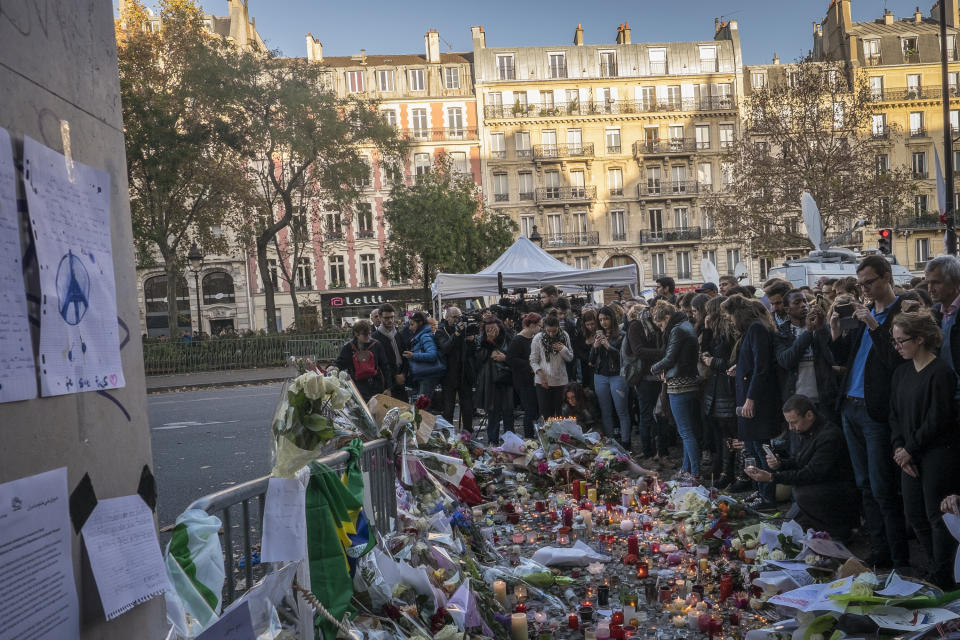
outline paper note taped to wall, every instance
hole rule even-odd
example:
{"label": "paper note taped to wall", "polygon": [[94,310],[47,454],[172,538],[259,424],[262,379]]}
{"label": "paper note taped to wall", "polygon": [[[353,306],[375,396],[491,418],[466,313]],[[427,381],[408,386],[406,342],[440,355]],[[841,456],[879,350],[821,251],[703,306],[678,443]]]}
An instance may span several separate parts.
{"label": "paper note taped to wall", "polygon": [[107,173],[77,162],[73,162],[73,171],[68,175],[65,157],[26,136],[24,142],[24,183],[40,274],[41,302],[39,364],[42,396],[119,388],[125,385],[120,356],[118,322],[110,227],[110,177]]}

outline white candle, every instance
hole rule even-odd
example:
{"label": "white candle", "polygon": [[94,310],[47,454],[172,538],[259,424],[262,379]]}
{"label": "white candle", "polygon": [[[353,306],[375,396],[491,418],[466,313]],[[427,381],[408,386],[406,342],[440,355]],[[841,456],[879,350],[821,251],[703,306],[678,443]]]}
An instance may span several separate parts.
{"label": "white candle", "polygon": [[630,624],[630,620],[636,618],[636,607],[630,604],[626,604],[623,609],[624,617],[624,624]]}
{"label": "white candle", "polygon": [[622,531],[627,532],[632,531],[634,527],[634,522],[628,518],[624,518],[621,522],[620,527]]}
{"label": "white candle", "polygon": [[496,580],[493,584],[494,593],[496,600],[506,607],[507,603],[506,592],[506,585],[505,581],[501,580]]}
{"label": "white candle", "polygon": [[512,640],[528,640],[528,626],[526,613],[512,613],[511,620]]}
{"label": "white candle", "polygon": [[592,512],[588,510],[581,510],[580,514],[583,518],[586,526],[586,533],[589,537],[592,533]]}

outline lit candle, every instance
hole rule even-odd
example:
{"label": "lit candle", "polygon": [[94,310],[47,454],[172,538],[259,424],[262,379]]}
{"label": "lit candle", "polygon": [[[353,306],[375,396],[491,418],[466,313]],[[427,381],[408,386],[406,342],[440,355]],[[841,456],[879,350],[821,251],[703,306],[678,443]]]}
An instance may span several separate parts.
{"label": "lit candle", "polygon": [[610,637],[610,626],[608,622],[598,622],[596,629],[596,640],[608,640]]}
{"label": "lit candle", "polygon": [[528,626],[526,613],[513,613],[511,616],[511,620],[512,640],[528,640]]}
{"label": "lit candle", "polygon": [[543,624],[547,619],[547,614],[542,611],[538,611],[534,613],[534,620],[538,623]]}
{"label": "lit candle", "polygon": [[623,615],[624,620],[628,623],[632,620],[636,618],[636,607],[632,603],[624,604]]}
{"label": "lit candle", "polygon": [[624,517],[620,524],[621,531],[627,532],[632,531],[634,527],[634,522],[630,518]]}
{"label": "lit candle", "polygon": [[636,575],[637,579],[646,579],[648,576],[648,564],[645,562],[638,563]]}
{"label": "lit candle", "polygon": [[632,492],[626,488],[621,491],[621,503],[624,508],[629,508],[631,504],[632,498]]}
{"label": "lit candle", "polygon": [[568,617],[568,628],[571,630],[578,630],[579,626],[579,616],[575,613],[571,613]]}
{"label": "lit candle", "polygon": [[650,544],[652,554],[659,554],[660,552],[660,546],[659,542],[651,542],[651,546]]}
{"label": "lit candle", "polygon": [[522,601],[526,598],[528,594],[527,587],[522,584],[517,584],[514,589],[514,595],[517,597],[518,601]]}
{"label": "lit candle", "polygon": [[589,537],[592,533],[592,525],[593,527],[592,518],[592,513],[588,510],[581,510],[580,513],[584,520],[586,527],[586,533]]}
{"label": "lit candle", "polygon": [[631,535],[627,538],[628,546],[628,554],[639,555],[639,538],[635,535]]}
{"label": "lit candle", "polygon": [[513,532],[511,539],[515,544],[519,544],[524,542],[525,538],[524,534],[521,532]]}
{"label": "lit candle", "polygon": [[700,612],[695,609],[691,609],[687,615],[687,625],[690,630],[697,631],[698,629]]}
{"label": "lit candle", "polygon": [[495,580],[493,584],[494,595],[496,599],[502,606],[507,607],[506,582],[502,580]]}

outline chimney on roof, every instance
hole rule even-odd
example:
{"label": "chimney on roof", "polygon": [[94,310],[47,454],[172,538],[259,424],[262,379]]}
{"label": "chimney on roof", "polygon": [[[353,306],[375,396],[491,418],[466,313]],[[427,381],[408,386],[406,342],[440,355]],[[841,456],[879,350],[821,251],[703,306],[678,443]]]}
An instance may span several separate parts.
{"label": "chimney on roof", "polygon": [[481,49],[485,48],[485,35],[482,24],[479,26],[472,26],[471,29],[473,45],[473,50]]}
{"label": "chimney on roof", "polygon": [[619,44],[617,45],[622,44],[623,34],[623,24],[621,23],[618,27],[616,39],[616,43]]}
{"label": "chimney on roof", "polygon": [[628,22],[624,22],[623,27],[623,44],[627,44],[627,45],[631,44],[631,30]]}
{"label": "chimney on roof", "polygon": [[306,36],[307,60],[313,62],[323,62],[323,52],[322,43],[311,34],[313,33],[308,33]]}
{"label": "chimney on roof", "polygon": [[775,52],[773,56],[773,61],[772,61],[774,65],[779,65],[780,63],[780,59],[776,52]]}
{"label": "chimney on roof", "polygon": [[886,25],[891,25],[894,23],[895,17],[892,11],[885,9],[883,17],[883,23]]}
{"label": "chimney on roof", "polygon": [[440,49],[439,34],[436,29],[430,29],[425,35],[425,40],[426,56],[427,62],[434,63],[440,63]]}
{"label": "chimney on roof", "polygon": [[577,46],[583,46],[583,31],[582,24],[578,23],[575,33],[573,44]]}
{"label": "chimney on roof", "polygon": [[914,16],[914,23],[919,25],[922,21],[922,14],[919,8],[919,6],[916,6]]}
{"label": "chimney on roof", "polygon": [[359,54],[353,55],[351,56],[351,60],[360,62],[361,66],[366,64],[366,56],[365,49],[361,49]]}

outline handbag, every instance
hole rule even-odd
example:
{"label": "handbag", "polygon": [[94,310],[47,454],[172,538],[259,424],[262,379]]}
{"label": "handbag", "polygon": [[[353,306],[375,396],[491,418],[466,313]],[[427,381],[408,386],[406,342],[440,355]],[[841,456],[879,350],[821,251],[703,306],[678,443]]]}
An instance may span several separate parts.
{"label": "handbag", "polygon": [[409,362],[411,377],[412,380],[427,380],[441,377],[446,371],[446,365],[438,356],[431,362],[424,362],[411,359]]}
{"label": "handbag", "polygon": [[512,385],[513,380],[512,375],[512,370],[509,366],[502,362],[498,362],[494,361],[494,383],[498,385]]}

